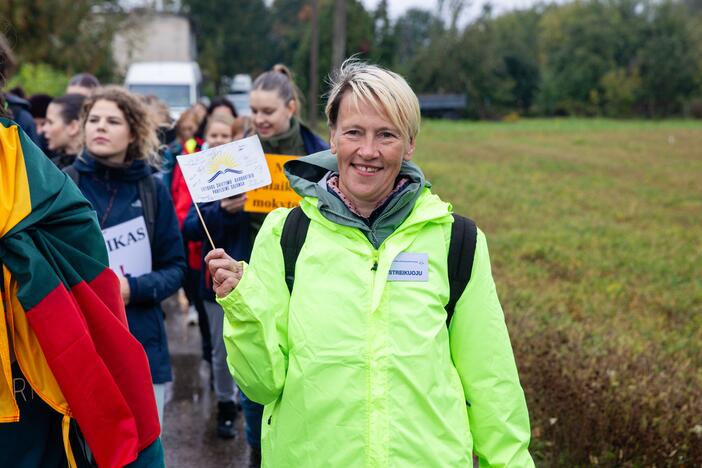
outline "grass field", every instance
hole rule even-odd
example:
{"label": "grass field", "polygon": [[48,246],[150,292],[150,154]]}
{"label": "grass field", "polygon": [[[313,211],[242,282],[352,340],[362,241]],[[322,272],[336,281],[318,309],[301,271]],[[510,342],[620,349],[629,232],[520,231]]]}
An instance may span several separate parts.
{"label": "grass field", "polygon": [[702,466],[702,122],[684,121],[530,120],[511,123],[481,123],[425,121],[419,137],[415,158],[441,197],[452,202],[457,212],[473,218],[488,236],[494,273],[507,319],[532,418],[532,451],[543,466]]}

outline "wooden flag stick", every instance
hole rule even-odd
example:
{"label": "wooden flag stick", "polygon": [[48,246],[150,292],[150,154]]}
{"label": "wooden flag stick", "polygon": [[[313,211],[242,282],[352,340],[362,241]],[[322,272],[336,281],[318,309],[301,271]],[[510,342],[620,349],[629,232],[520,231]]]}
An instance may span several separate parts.
{"label": "wooden flag stick", "polygon": [[216,248],[202,216],[198,206],[197,202],[193,202],[203,227],[213,250]]}

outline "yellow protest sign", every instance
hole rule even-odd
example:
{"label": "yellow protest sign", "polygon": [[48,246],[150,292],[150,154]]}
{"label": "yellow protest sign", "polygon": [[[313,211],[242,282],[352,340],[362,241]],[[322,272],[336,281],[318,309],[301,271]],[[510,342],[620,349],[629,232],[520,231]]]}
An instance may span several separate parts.
{"label": "yellow protest sign", "polygon": [[288,181],[283,172],[283,166],[287,161],[299,158],[299,156],[294,156],[267,154],[265,155],[272,181],[271,184],[252,191],[247,192],[247,200],[243,209],[248,212],[267,213],[277,208],[282,207],[292,208],[299,204],[300,198],[291,188]]}

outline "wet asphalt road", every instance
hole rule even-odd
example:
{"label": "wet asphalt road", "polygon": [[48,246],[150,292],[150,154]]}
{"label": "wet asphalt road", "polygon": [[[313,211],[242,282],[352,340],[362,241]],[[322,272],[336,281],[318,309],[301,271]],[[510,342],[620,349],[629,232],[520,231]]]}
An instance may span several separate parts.
{"label": "wet asphalt road", "polygon": [[177,295],[163,302],[166,315],[166,325],[173,368],[174,380],[167,388],[162,437],[165,453],[166,467],[171,468],[211,468],[248,467],[249,448],[245,441],[242,414],[237,417],[238,436],[231,440],[218,439],[215,432],[216,418],[216,400],[209,387],[210,366],[201,359],[200,337],[198,326],[187,326],[185,304]]}

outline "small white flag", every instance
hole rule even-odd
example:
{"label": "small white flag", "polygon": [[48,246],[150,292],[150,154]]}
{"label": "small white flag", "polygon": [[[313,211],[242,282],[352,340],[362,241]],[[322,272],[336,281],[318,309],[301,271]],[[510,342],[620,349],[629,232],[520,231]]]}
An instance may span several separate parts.
{"label": "small white flag", "polygon": [[178,156],[177,158],[187,185],[194,202],[199,203],[209,202],[229,197],[271,184],[271,177],[262,147],[257,135],[196,153]]}

